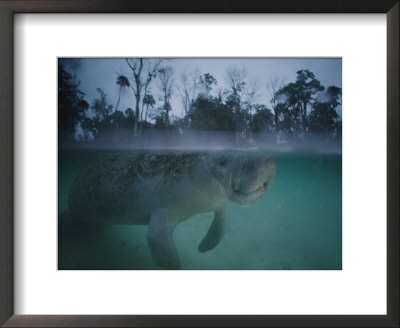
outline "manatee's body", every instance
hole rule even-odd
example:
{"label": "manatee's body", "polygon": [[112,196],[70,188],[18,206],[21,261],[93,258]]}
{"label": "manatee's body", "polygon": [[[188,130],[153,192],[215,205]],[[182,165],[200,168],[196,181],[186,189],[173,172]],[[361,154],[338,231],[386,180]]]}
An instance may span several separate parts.
{"label": "manatee's body", "polygon": [[204,252],[213,248],[219,243],[225,230],[225,207],[231,200],[241,204],[250,204],[263,195],[275,176],[276,166],[274,159],[262,156],[185,153],[173,154],[142,153],[138,154],[116,156],[100,161],[76,178],[69,195],[69,209],[71,217],[90,222],[112,224],[143,224],[148,225],[147,239],[153,259],[157,264],[170,269],[180,268],[180,264],[173,240],[173,232],[177,224],[199,213],[211,211],[215,212],[214,220],[207,234],[199,246],[199,251]]}

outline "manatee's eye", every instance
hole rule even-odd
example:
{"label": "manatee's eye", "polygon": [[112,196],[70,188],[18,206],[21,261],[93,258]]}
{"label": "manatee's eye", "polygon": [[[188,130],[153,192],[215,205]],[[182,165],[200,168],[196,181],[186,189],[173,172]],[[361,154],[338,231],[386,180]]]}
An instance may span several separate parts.
{"label": "manatee's eye", "polygon": [[220,159],[218,163],[220,167],[221,166],[222,167],[226,165],[226,159],[224,158],[222,159]]}

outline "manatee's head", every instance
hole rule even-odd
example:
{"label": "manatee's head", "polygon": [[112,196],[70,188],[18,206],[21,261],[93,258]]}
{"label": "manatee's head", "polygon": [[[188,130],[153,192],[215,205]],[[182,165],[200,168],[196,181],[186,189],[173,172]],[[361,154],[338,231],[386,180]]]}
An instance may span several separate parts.
{"label": "manatee's head", "polygon": [[273,157],[258,155],[243,155],[215,155],[210,158],[207,165],[209,171],[216,179],[230,200],[243,205],[248,205],[260,198],[266,193],[267,189],[272,183],[274,179],[276,171],[276,163]]}

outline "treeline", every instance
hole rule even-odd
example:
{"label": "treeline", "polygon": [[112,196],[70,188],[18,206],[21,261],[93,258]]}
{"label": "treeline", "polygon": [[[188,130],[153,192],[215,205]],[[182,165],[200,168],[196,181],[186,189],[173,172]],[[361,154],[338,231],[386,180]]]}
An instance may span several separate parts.
{"label": "treeline", "polygon": [[[248,78],[246,69],[235,67],[227,69],[225,79],[225,88],[219,87],[218,82],[210,73],[201,74],[197,71],[181,75],[178,80],[172,66],[167,62],[160,60],[139,58],[125,60],[130,71],[130,75],[120,75],[114,80],[120,91],[113,107],[105,90],[97,88],[98,96],[91,104],[87,102],[76,78],[60,61],[58,68],[58,120],[60,140],[74,140],[80,142],[90,142],[96,140],[109,140],[116,141],[139,140],[146,137],[146,131],[153,130],[174,131],[183,139],[187,130],[220,131],[232,132],[235,144],[254,141],[256,135],[278,142],[289,140],[299,140],[311,136],[332,140],[341,139],[341,121],[338,111],[341,101],[342,89],[335,86],[324,87],[310,70],[298,70],[296,80],[285,85],[276,80],[269,79],[265,85],[267,93],[262,104],[255,101],[263,98],[259,96],[259,86]],[[171,115],[174,97],[179,97],[183,111],[181,117]],[[122,110],[118,107],[122,96],[130,96],[133,106]],[[121,92],[127,89],[131,92]]]}

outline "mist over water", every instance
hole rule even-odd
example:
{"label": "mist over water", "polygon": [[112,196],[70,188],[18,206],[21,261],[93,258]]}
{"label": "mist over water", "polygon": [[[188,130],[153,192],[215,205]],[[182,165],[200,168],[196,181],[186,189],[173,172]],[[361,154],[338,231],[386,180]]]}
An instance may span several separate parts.
{"label": "mist over water", "polygon": [[131,130],[120,129],[116,132],[111,132],[98,139],[87,141],[76,140],[76,136],[70,136],[59,141],[60,148],[65,149],[105,149],[136,150],[140,149],[145,150],[170,150],[174,151],[183,150],[189,151],[210,150],[222,150],[233,149],[246,151],[249,150],[264,150],[278,152],[287,152],[300,151],[342,154],[342,139],[337,137],[333,138],[328,134],[324,133],[317,134],[310,136],[296,137],[282,133],[278,135],[268,134],[264,132],[240,133],[233,131],[193,130],[191,129],[174,129],[168,130],[144,129],[140,139],[132,139]]}
{"label": "mist over water", "polygon": [[220,244],[215,249],[201,254],[197,248],[212,222],[214,213],[210,212],[198,214],[177,225],[173,236],[183,270],[340,270],[342,266],[342,160],[340,144],[326,142],[323,138],[307,139],[296,143],[289,140],[273,140],[257,135],[252,135],[249,142],[236,144],[236,133],[200,132],[190,131],[167,136],[165,131],[143,137],[141,144],[117,142],[99,140],[89,144],[60,143],[59,154],[59,254],[59,269],[76,270],[88,269],[101,270],[155,270],[163,269],[153,263],[146,239],[147,226],[135,225],[90,226],[83,225],[80,230],[71,232],[65,219],[65,214],[68,210],[68,192],[76,176],[95,163],[114,154],[134,154],[140,152],[191,152],[206,151],[228,154],[239,152],[251,155],[262,154],[275,157],[277,169],[274,183],[263,197],[249,206],[241,206],[232,202],[227,207],[227,230]]}

